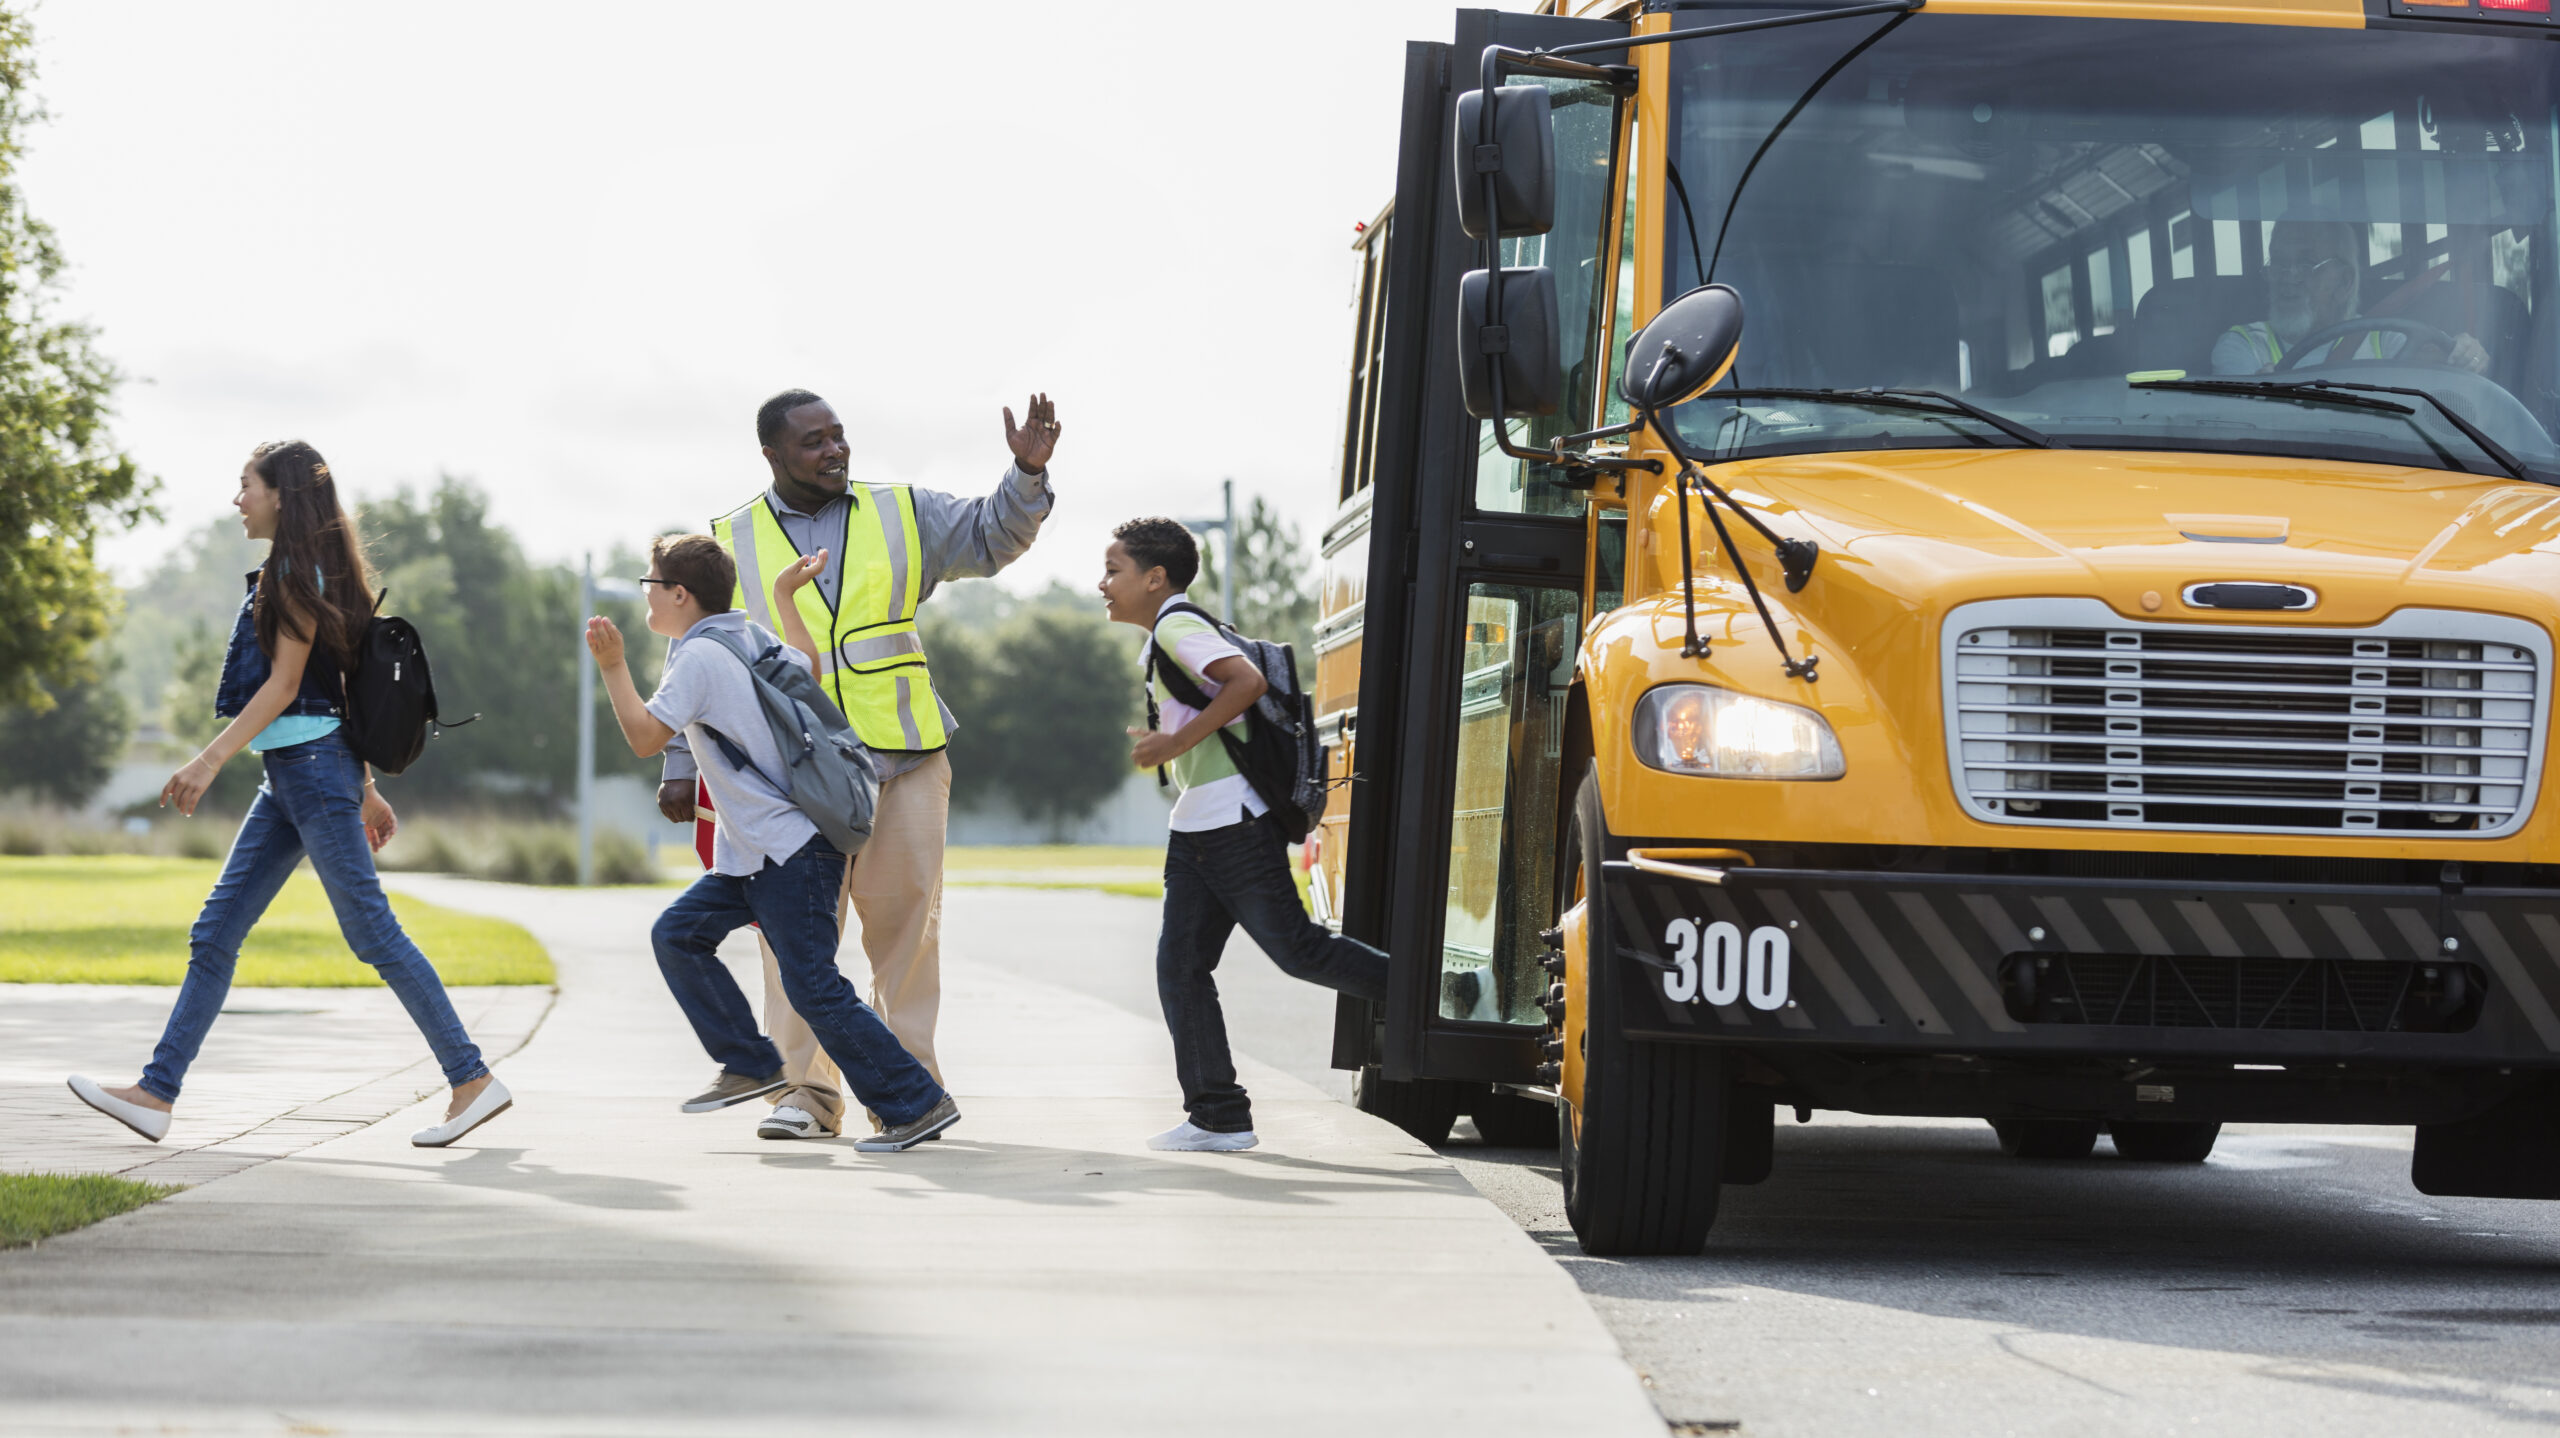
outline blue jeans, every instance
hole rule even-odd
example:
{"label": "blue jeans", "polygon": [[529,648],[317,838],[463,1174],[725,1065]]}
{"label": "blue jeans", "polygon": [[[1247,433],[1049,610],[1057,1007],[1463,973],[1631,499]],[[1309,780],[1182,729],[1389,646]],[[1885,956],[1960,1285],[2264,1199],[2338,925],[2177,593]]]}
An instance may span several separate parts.
{"label": "blue jeans", "polygon": [[1239,924],[1287,975],[1380,1002],[1387,989],[1387,955],[1366,944],[1332,932],[1308,916],[1288,869],[1285,840],[1268,816],[1211,830],[1170,833],[1166,858],[1164,908],[1157,963],[1160,1002],[1171,1034],[1185,1109],[1194,1125],[1211,1132],[1242,1132],[1252,1128],[1249,1098],[1237,1080],[1213,974],[1231,933]]}
{"label": "blue jeans", "polygon": [[760,925],[791,1008],[804,1020],[862,1105],[892,1127],[921,1118],[945,1097],[945,1091],[893,1035],[838,968],[838,899],[845,877],[846,856],[819,835],[781,864],[768,860],[761,872],[742,878],[707,871],[664,911],[652,929],[652,947],[670,990],[707,1051],[728,1072],[757,1078],[776,1073],[784,1067],[780,1052],[761,1031],[736,980],[715,955],[721,939],[751,922]]}
{"label": "blue jeans", "polygon": [[354,954],[379,972],[424,1035],[449,1084],[460,1086],[489,1072],[453,1008],[437,973],[401,929],[381,889],[361,819],[363,768],[340,733],[265,753],[266,778],[241,827],[219,878],[190,934],[190,966],[163,1036],[138,1086],[172,1103],[231,987],[240,945],[306,853]]}

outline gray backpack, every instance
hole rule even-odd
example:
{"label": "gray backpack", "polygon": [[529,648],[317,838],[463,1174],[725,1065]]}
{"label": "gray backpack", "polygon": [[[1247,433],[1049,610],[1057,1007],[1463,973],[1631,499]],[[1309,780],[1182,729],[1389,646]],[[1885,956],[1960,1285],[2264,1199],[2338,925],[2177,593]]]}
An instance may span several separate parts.
{"label": "gray backpack", "polygon": [[771,735],[785,762],[780,781],[764,774],[730,738],[704,725],[734,768],[756,775],[792,801],[834,846],[849,857],[861,850],[873,828],[879,782],[872,755],[809,672],[775,645],[752,659],[741,639],[727,632],[712,628],[701,636],[717,642],[746,666]]}

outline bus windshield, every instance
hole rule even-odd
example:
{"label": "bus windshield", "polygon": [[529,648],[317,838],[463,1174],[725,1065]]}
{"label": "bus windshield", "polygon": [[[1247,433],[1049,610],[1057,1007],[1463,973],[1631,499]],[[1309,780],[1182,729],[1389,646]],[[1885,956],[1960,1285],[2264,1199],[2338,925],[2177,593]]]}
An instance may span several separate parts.
{"label": "bus windshield", "polygon": [[[2560,145],[2552,46],[2533,39],[2203,23],[1920,14],[1899,23],[1843,64],[1876,27],[1865,19],[1674,43],[1663,227],[1666,296],[1713,278],[1742,292],[1749,322],[1728,389],[1838,392],[1878,387],[1940,391],[2068,445],[2289,455],[2507,474],[2434,403],[2439,399],[2538,478],[2560,479],[2560,336],[2553,178]],[[1851,449],[2017,446],[2020,437],[1950,405],[1862,403],[1852,394],[1710,394],[1678,412],[1683,439],[1716,458]],[[2271,387],[2323,381],[2425,391],[2358,405]]]}

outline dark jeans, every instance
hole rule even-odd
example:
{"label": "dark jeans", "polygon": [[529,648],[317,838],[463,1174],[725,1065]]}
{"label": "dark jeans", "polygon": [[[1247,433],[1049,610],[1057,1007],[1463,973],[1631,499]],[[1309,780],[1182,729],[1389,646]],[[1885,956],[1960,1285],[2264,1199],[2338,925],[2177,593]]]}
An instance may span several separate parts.
{"label": "dark jeans", "polygon": [[1190,1122],[1212,1132],[1240,1132],[1252,1128],[1249,1099],[1236,1077],[1213,973],[1229,937],[1238,924],[1289,975],[1367,999],[1384,1000],[1388,957],[1377,949],[1330,931],[1308,916],[1288,869],[1286,846],[1276,825],[1265,816],[1215,830],[1170,833],[1165,870],[1164,916],[1157,959],[1158,992],[1174,1045],[1177,1072]]}
{"label": "dark jeans", "polygon": [[751,922],[759,925],[775,957],[784,993],[863,1105],[891,1127],[917,1120],[941,1101],[946,1092],[899,1042],[836,966],[839,937],[837,906],[845,875],[846,857],[823,837],[814,837],[785,863],[768,862],[759,873],[741,879],[708,871],[666,909],[652,929],[653,949],[666,982],[706,1050],[729,1073],[760,1077],[783,1069],[781,1054],[761,1031],[735,979],[714,953],[722,938]]}
{"label": "dark jeans", "polygon": [[401,928],[382,892],[361,818],[363,767],[339,733],[264,754],[266,777],[234,841],[224,868],[190,933],[190,962],[176,1005],[138,1086],[167,1102],[177,1101],[186,1073],[229,992],[242,942],[306,853],[335,911],[343,936],[358,959],[375,968],[424,1035],[448,1083],[457,1087],[489,1072],[449,1001],[439,976]]}

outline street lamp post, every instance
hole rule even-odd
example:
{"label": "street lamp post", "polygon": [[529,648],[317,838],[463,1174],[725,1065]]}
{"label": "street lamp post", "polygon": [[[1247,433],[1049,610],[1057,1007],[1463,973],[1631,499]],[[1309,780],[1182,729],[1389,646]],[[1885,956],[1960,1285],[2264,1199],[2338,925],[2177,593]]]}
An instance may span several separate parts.
{"label": "street lamp post", "polygon": [[593,841],[593,777],[595,744],[594,691],[596,668],[584,644],[584,618],[594,613],[599,598],[637,599],[639,586],[624,580],[598,581],[593,574],[592,553],[583,556],[580,587],[580,635],[576,660],[578,677],[578,711],[576,793],[577,825],[577,883],[584,887],[594,882]]}
{"label": "street lamp post", "polygon": [[1221,618],[1230,624],[1236,623],[1235,590],[1238,555],[1238,529],[1236,521],[1233,478],[1222,480],[1224,496],[1224,517],[1187,519],[1180,522],[1196,533],[1218,533],[1221,537],[1220,585],[1221,589]]}

